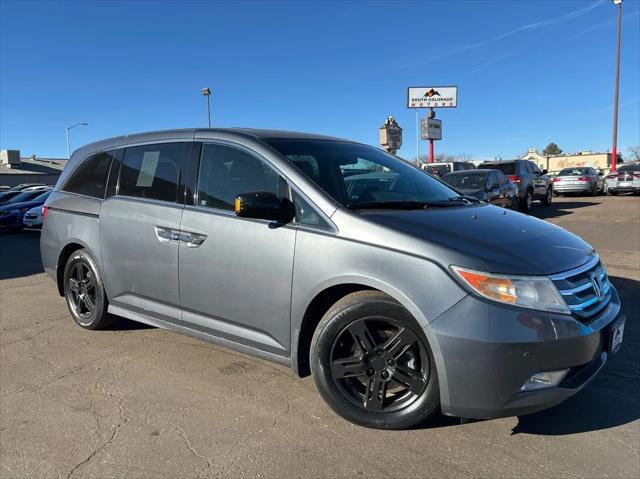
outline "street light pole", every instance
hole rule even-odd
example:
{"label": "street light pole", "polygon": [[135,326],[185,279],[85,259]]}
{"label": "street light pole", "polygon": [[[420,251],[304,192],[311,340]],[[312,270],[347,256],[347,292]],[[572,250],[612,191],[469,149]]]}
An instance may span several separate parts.
{"label": "street light pole", "polygon": [[617,44],[616,63],[616,75],[615,84],[614,105],[613,128],[612,158],[611,163],[611,171],[615,173],[617,164],[617,137],[618,115],[619,82],[620,74],[620,59],[621,37],[621,24],[622,14],[621,10],[622,0],[612,0],[613,4],[617,6],[618,14]]}
{"label": "street light pole", "polygon": [[71,154],[70,143],[70,136],[69,134],[70,130],[78,126],[86,126],[89,124],[87,123],[78,123],[71,126],[67,127],[66,128],[66,140],[67,146],[68,158],[70,159]]}
{"label": "street light pole", "polygon": [[208,127],[211,128],[211,117],[210,98],[211,92],[210,88],[206,87],[201,89],[202,96],[203,95],[207,97],[207,101],[208,121]]}

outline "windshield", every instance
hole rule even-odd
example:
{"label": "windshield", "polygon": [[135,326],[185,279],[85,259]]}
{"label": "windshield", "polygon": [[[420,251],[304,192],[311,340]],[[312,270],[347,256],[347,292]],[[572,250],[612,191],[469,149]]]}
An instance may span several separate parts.
{"label": "windshield", "polygon": [[480,169],[497,169],[501,171],[506,175],[516,175],[516,167],[515,163],[507,163],[503,164],[497,163],[492,163],[490,164],[481,164],[477,167]]}
{"label": "windshield", "polygon": [[397,205],[420,207],[430,203],[445,202],[459,195],[449,187],[420,170],[373,147],[346,142],[322,140],[284,139],[266,139],[264,141],[278,151],[329,195],[344,206],[352,208],[381,206],[386,207]]}
{"label": "windshield", "polygon": [[444,181],[455,188],[459,189],[478,190],[483,188],[487,173],[473,173],[469,174],[450,174],[443,177],[443,181]]}
{"label": "windshield", "polygon": [[49,190],[41,194],[34,198],[33,197],[33,201],[45,201],[51,193],[51,190]]}
{"label": "windshield", "polygon": [[563,169],[559,172],[558,176],[577,176],[584,175],[589,173],[588,168],[566,168],[564,169]]}

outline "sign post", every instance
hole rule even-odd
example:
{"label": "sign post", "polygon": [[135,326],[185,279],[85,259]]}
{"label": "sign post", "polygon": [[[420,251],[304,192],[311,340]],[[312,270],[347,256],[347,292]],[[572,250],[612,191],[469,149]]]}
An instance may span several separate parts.
{"label": "sign post", "polygon": [[427,118],[423,119],[421,123],[422,127],[422,139],[429,140],[430,144],[429,163],[434,163],[434,141],[442,139],[442,121],[435,118],[435,108],[457,108],[457,86],[450,86],[438,87],[434,86],[432,87],[409,87],[407,91],[407,107],[416,109],[421,108],[429,108],[430,110]]}
{"label": "sign post", "polygon": [[402,146],[402,130],[393,116],[388,116],[381,128],[380,126],[379,133],[380,143],[381,147],[391,154],[395,155],[397,151]]}

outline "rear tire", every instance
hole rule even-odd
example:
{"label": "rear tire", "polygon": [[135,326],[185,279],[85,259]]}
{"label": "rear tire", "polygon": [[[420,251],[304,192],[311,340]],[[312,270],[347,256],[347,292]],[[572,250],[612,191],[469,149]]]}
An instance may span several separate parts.
{"label": "rear tire", "polygon": [[93,330],[106,328],[113,323],[113,317],[107,314],[108,302],[100,275],[94,259],[85,249],[79,249],[72,253],[65,266],[63,284],[66,302],[74,321],[83,328]]}
{"label": "rear tire", "polygon": [[528,189],[525,193],[525,196],[520,203],[520,210],[525,213],[531,213],[533,208],[533,194],[532,190]]}
{"label": "rear tire", "polygon": [[433,356],[423,331],[408,311],[386,294],[378,291],[360,291],[346,296],[331,307],[319,323],[313,337],[310,350],[310,365],[315,384],[321,395],[334,412],[350,422],[367,427],[383,429],[406,429],[418,424],[435,414],[439,409],[439,385]]}

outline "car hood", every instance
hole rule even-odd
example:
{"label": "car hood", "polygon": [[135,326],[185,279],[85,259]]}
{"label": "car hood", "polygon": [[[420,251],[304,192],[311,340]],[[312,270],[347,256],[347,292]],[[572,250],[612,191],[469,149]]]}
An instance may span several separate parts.
{"label": "car hood", "polygon": [[27,207],[31,208],[43,205],[45,201],[25,201],[27,202],[8,203],[0,204],[0,212],[5,211],[9,211],[22,208]]}
{"label": "car hood", "polygon": [[[586,263],[594,253],[593,247],[579,237],[555,225],[527,215],[489,205],[461,206],[436,209],[401,211],[362,211],[363,215],[370,221],[421,240],[425,243],[425,255],[429,256],[436,252],[452,250],[457,258],[472,257],[474,264],[481,263],[487,272],[522,275],[546,275],[568,270]],[[444,262],[447,258],[432,258]],[[429,245],[437,246],[429,252]]]}

